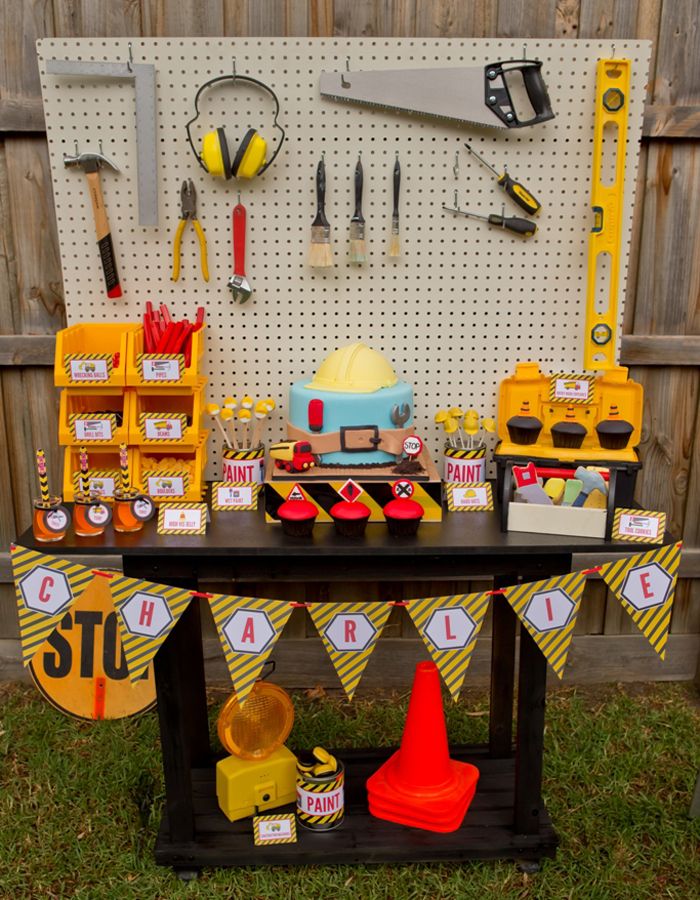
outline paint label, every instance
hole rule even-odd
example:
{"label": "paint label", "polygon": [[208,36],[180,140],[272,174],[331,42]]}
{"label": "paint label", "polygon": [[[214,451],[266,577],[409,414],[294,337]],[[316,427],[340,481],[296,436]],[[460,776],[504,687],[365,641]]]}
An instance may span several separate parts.
{"label": "paint label", "polygon": [[334,814],[343,809],[344,803],[344,786],[342,785],[334,790],[326,792],[310,792],[297,785],[297,807],[299,811],[311,816],[317,816],[321,817]]}
{"label": "paint label", "polygon": [[237,511],[252,510],[256,508],[260,485],[256,483],[246,483],[212,482],[212,508],[216,511]]}
{"label": "paint label", "polygon": [[467,483],[471,484],[485,481],[485,458],[481,458],[461,459],[444,456],[444,464],[445,482],[450,483]]}

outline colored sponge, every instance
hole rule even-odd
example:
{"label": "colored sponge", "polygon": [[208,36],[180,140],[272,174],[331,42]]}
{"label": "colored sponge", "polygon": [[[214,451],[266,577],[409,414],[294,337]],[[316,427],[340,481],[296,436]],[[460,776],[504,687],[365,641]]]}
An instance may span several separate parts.
{"label": "colored sponge", "polygon": [[570,479],[566,482],[562,504],[563,506],[571,506],[577,498],[581,492],[583,485],[581,481],[577,479]]}
{"label": "colored sponge", "polygon": [[555,477],[556,478],[549,478],[544,485],[544,491],[550,498],[555,505],[561,504],[564,495],[565,487],[565,483],[564,479]]}

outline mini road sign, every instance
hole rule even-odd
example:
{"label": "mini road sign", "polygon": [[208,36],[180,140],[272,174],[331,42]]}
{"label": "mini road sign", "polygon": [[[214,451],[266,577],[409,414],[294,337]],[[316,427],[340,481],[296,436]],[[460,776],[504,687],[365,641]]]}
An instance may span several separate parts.
{"label": "mini road sign", "polygon": [[338,490],[338,494],[347,501],[352,502],[356,501],[359,497],[364,492],[360,485],[353,481],[352,479],[348,479]]}
{"label": "mini road sign", "polygon": [[407,456],[411,458],[419,456],[423,449],[423,441],[416,435],[410,435],[403,441],[403,449]]}
{"label": "mini road sign", "polygon": [[414,486],[412,482],[408,480],[401,480],[396,482],[392,486],[392,491],[396,499],[409,498],[414,494]]}
{"label": "mini road sign", "polygon": [[289,500],[301,500],[305,499],[305,497],[302,489],[298,483],[295,483],[292,488],[287,498]]}

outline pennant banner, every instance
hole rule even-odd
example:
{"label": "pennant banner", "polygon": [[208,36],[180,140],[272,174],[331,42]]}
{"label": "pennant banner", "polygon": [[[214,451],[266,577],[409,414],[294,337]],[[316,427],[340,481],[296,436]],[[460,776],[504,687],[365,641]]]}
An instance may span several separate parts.
{"label": "pennant banner", "polygon": [[391,611],[391,606],[387,603],[360,603],[322,603],[312,604],[308,607],[310,615],[334,666],[349,700],[352,700],[355,691],[379,636],[385,625]]}
{"label": "pennant banner", "polygon": [[453,699],[458,700],[468,667],[490,600],[490,595],[486,593],[446,596],[408,601],[407,609],[440,672]]}
{"label": "pennant banner", "polygon": [[215,594],[208,599],[217,628],[232,682],[240,705],[244,704],[262,668],[292,612],[292,606],[288,601],[284,601]]}
{"label": "pennant banner", "polygon": [[191,591],[122,576],[115,576],[110,583],[114,603],[117,610],[124,654],[132,684],[140,678],[192,599]]}
{"label": "pennant banner", "polygon": [[18,610],[23,664],[26,666],[72,605],[95,576],[92,571],[80,565],[13,545],[11,549],[11,557]]}
{"label": "pennant banner", "polygon": [[584,572],[577,572],[547,580],[504,589],[508,601],[524,626],[533,638],[557,676],[562,677],[579,609],[586,576]]}
{"label": "pennant banner", "polygon": [[664,660],[681,552],[681,545],[674,543],[646,553],[620,559],[602,566],[600,574],[615,595],[662,660]]}

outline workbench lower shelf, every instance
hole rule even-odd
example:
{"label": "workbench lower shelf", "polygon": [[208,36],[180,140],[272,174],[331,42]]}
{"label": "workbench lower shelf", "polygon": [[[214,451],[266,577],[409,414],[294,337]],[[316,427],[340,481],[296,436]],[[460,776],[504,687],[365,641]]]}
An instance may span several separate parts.
{"label": "workbench lower shelf", "polygon": [[[219,809],[216,797],[214,767],[192,770],[195,816],[195,839],[189,843],[171,842],[166,816],[162,822],[155,849],[156,862],[186,871],[206,867],[234,867],[264,865],[355,864],[426,862],[432,861],[453,862],[481,859],[504,859],[534,861],[555,855],[558,839],[543,803],[540,807],[538,834],[516,835],[513,830],[515,774],[514,759],[491,759],[483,746],[451,747],[452,757],[476,764],[481,774],[474,800],[460,829],[450,834],[439,834],[398,825],[374,818],[368,813],[365,785],[367,779],[392,752],[392,748],[335,751],[346,766],[345,820],[339,828],[331,832],[317,833],[298,826],[298,843],[255,847],[251,818],[230,823]],[[294,812],[294,806],[268,812]]]}

